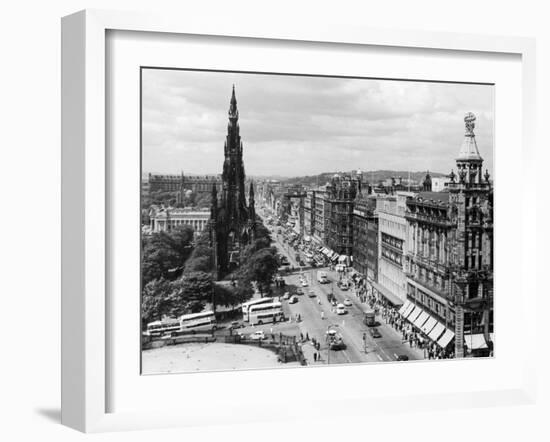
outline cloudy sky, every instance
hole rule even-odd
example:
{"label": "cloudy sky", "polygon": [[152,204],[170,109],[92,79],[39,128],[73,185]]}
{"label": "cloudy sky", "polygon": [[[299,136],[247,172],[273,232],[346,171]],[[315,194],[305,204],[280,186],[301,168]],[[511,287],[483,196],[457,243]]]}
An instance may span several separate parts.
{"label": "cloudy sky", "polygon": [[464,135],[464,114],[472,111],[477,117],[475,133],[484,167],[493,170],[493,86],[361,79],[350,79],[150,69],[143,69],[142,82],[143,172],[168,173],[210,174],[221,173],[231,87],[235,84],[244,154],[246,175],[275,175],[288,176],[309,175],[334,171],[391,169],[396,170],[451,172]]}

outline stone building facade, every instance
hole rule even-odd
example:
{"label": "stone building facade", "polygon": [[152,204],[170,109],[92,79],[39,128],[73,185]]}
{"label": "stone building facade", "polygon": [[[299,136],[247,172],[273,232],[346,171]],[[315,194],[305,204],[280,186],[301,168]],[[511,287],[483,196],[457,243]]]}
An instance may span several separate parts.
{"label": "stone building facade", "polygon": [[394,306],[402,305],[406,299],[406,279],[404,271],[404,257],[407,251],[408,224],[405,217],[406,201],[415,194],[410,192],[398,192],[393,195],[379,196],[377,200],[378,226],[378,282],[373,285],[378,295]]}
{"label": "stone building facade", "polygon": [[329,248],[340,255],[352,256],[353,250],[353,219],[354,201],[360,188],[361,183],[358,179],[347,175],[340,176],[337,173],[326,187],[327,196],[325,202],[329,207],[329,215],[327,239],[326,243]]}
{"label": "stone building facade", "polygon": [[191,191],[195,193],[210,193],[213,185],[216,185],[219,193],[222,187],[222,179],[220,175],[184,175],[183,172],[179,175],[167,175],[149,174],[148,176],[149,192],[165,191],[166,192],[178,192],[183,193],[187,191]]}
{"label": "stone building facade", "polygon": [[208,226],[210,215],[209,210],[196,210],[184,208],[166,208],[153,206],[149,211],[149,222],[150,232],[154,232],[169,231],[180,226],[187,225],[193,228],[195,235],[196,235],[204,231]]}
{"label": "stone building facade", "polygon": [[464,343],[469,351],[491,351],[493,326],[493,189],[488,172],[482,173],[483,160],[479,153],[474,133],[475,116],[469,112],[465,118],[466,133],[456,162],[458,173],[451,172],[446,192],[423,192],[407,202],[407,219],[410,226],[409,237],[410,247],[407,266],[407,288],[408,298],[446,326],[454,337],[456,357],[464,356]]}

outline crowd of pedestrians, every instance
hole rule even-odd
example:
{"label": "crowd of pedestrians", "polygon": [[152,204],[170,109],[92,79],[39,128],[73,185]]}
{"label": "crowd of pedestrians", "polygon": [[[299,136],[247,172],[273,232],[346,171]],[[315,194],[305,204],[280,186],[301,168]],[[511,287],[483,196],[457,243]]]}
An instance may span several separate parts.
{"label": "crowd of pedestrians", "polygon": [[400,314],[396,308],[392,307],[375,296],[367,288],[366,280],[357,277],[352,279],[353,285],[356,295],[362,303],[367,303],[369,307],[375,311],[375,315],[381,317],[385,323],[389,325],[397,331],[401,333],[403,343],[408,343],[411,348],[417,348],[424,350],[424,357],[428,359],[445,359],[454,357],[453,352],[442,348],[434,342],[430,341],[426,336],[404,318]]}

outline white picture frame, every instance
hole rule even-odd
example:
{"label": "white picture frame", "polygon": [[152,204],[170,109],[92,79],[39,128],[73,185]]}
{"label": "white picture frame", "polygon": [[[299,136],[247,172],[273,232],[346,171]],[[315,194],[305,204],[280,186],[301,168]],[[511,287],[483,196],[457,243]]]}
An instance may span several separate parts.
{"label": "white picture frame", "polygon": [[[87,10],[63,18],[62,27],[62,423],[80,431],[91,432],[192,425],[208,425],[211,417],[202,415],[200,407],[193,416],[179,409],[108,412],[107,395],[112,386],[107,375],[110,355],[107,337],[110,312],[107,296],[109,255],[107,244],[110,239],[108,225],[109,189],[107,183],[106,120],[107,116],[106,49],[106,35],[108,31],[128,31],[281,40],[289,42],[335,43],[343,45],[366,45],[387,48],[419,49],[474,52],[480,57],[487,53],[510,54],[521,57],[522,86],[521,91],[522,119],[516,123],[521,126],[521,156],[523,172],[527,174],[534,168],[535,46],[534,40],[525,38],[367,29],[313,23],[298,27],[292,24],[257,21],[241,22],[237,28],[230,22],[207,21],[191,17],[154,16],[150,14]],[[390,395],[378,398],[377,403],[342,397],[340,413],[394,412],[409,409],[409,402],[414,403],[415,409],[470,407],[474,399],[477,406],[533,403],[536,389],[535,335],[536,323],[522,324],[525,346],[521,351],[525,357],[521,379],[506,388],[465,392],[461,394],[430,394],[406,398]],[[530,249],[536,242],[534,228],[530,232],[525,222],[520,222],[521,243],[532,245],[521,248],[521,260],[524,274],[532,263],[534,254]],[[538,300],[534,279],[521,278],[521,295],[517,300],[519,307],[525,311]],[[534,218],[536,192],[526,186],[521,190],[522,208],[521,221]],[[236,420],[241,422],[262,420],[265,416],[251,407],[251,413]],[[282,410],[274,417],[282,419],[295,417],[292,410]],[[327,402],[311,399],[312,411],[325,406]],[[224,422],[222,414],[218,422]]]}

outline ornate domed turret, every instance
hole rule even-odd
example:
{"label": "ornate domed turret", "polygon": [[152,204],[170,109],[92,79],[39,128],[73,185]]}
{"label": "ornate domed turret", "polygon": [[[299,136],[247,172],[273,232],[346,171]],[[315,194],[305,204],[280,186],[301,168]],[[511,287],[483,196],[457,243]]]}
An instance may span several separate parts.
{"label": "ornate domed turret", "polygon": [[475,137],[474,131],[476,118],[474,114],[469,112],[464,116],[465,128],[466,130],[463,142],[458,156],[457,161],[481,161],[483,160],[479,153]]}
{"label": "ornate domed turret", "polygon": [[465,128],[466,130],[459,154],[456,160],[458,172],[459,182],[465,184],[478,184],[482,182],[482,168],[483,160],[479,153],[474,132],[476,118],[474,114],[469,112],[464,116]]}

